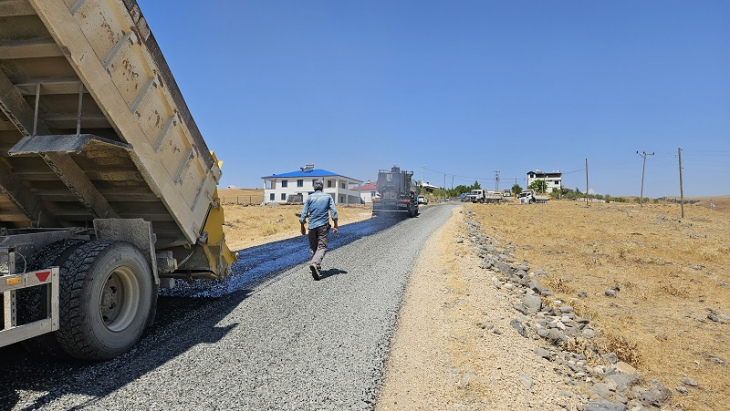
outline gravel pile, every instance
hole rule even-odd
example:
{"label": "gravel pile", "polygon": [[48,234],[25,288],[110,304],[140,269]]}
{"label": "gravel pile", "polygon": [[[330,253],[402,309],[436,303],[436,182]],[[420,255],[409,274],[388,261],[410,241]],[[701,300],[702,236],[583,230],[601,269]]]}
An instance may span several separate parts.
{"label": "gravel pile", "polygon": [[[157,325],[132,351],[111,361],[96,364],[50,361],[26,357],[16,357],[0,366],[0,403],[12,409],[258,409],[372,409],[403,293],[410,272],[426,238],[451,216],[452,206],[426,207],[418,218],[400,221],[387,230],[372,229],[333,235],[333,245],[349,244],[329,252],[324,260],[322,281],[314,282],[304,262],[282,271],[307,252],[304,240],[299,243],[285,243],[280,247],[289,258],[261,249],[256,261],[267,264],[265,273],[257,273],[257,264],[244,257],[237,268],[238,276],[214,292],[222,298],[182,298],[171,296],[160,298]],[[0,351],[3,358],[8,358],[12,348]],[[197,289],[188,294],[202,296]],[[381,224],[380,219],[372,219],[374,225]]]}

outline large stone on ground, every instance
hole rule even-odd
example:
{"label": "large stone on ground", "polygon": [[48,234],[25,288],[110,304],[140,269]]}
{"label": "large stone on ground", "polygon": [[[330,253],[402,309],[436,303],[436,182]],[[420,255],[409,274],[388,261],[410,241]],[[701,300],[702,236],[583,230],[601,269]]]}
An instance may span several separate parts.
{"label": "large stone on ground", "polygon": [[534,314],[538,313],[542,307],[542,301],[540,295],[527,295],[522,298],[522,303],[529,311]]}
{"label": "large stone on ground", "polygon": [[622,404],[618,404],[607,401],[600,401],[598,402],[592,402],[585,405],[584,411],[626,411],[627,407]]}

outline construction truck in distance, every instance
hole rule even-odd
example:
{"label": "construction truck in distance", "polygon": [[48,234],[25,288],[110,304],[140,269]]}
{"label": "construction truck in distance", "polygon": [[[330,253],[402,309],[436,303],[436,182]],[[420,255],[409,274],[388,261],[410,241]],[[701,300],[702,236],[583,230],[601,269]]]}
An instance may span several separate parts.
{"label": "construction truck in distance", "polygon": [[495,191],[491,191],[480,189],[473,189],[469,195],[470,200],[474,203],[493,203],[499,203],[503,197],[502,193]]}
{"label": "construction truck in distance", "polygon": [[236,257],[226,246],[223,230],[223,214],[216,188],[221,176],[221,164],[208,149],[136,1],[79,1],[13,0],[0,7],[0,135],[0,275],[0,347],[22,341],[39,350],[84,359],[110,359],[131,349],[154,320],[159,287],[173,287],[176,279],[219,279],[229,274]]}
{"label": "construction truck in distance", "polygon": [[549,199],[549,196],[545,194],[539,194],[531,189],[523,191],[518,195],[518,199],[521,204],[542,203],[547,203]]}
{"label": "construction truck in distance", "polygon": [[413,177],[413,171],[402,171],[398,166],[393,166],[390,171],[384,170],[379,170],[376,186],[376,196],[372,199],[373,209],[372,213],[376,216],[380,215],[398,213],[406,213],[410,217],[417,216],[419,207],[418,202],[418,189]]}

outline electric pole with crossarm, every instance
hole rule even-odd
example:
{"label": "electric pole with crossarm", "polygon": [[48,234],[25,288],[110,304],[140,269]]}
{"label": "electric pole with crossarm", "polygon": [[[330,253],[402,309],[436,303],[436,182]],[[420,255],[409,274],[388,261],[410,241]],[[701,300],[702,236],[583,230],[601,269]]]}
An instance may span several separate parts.
{"label": "electric pole with crossarm", "polygon": [[648,153],[644,152],[640,153],[637,151],[636,153],[641,156],[643,156],[642,178],[641,181],[640,202],[640,207],[643,207],[643,197],[644,179],[646,160],[646,156],[649,155],[653,155],[656,153]]}

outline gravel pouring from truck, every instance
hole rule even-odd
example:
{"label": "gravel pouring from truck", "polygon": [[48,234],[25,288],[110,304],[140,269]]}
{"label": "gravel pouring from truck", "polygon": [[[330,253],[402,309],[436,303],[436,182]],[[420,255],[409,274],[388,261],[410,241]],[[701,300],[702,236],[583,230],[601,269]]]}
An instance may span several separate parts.
{"label": "gravel pouring from truck", "polygon": [[372,199],[373,208],[372,215],[379,215],[393,213],[407,213],[409,217],[417,216],[419,207],[417,198],[418,194],[418,189],[413,177],[413,171],[405,171],[394,165],[390,170],[380,170],[376,184],[376,197]]}
{"label": "gravel pouring from truck", "polygon": [[0,6],[0,142],[0,291],[2,295],[0,318],[0,346],[37,337],[31,343],[80,358],[97,359],[110,358],[131,349],[154,318],[158,287],[174,285],[174,279],[218,279],[227,275],[235,258],[224,242],[222,210],[216,188],[221,176],[221,164],[207,147],[150,30],[135,0],[104,0],[89,2],[14,0]]}

